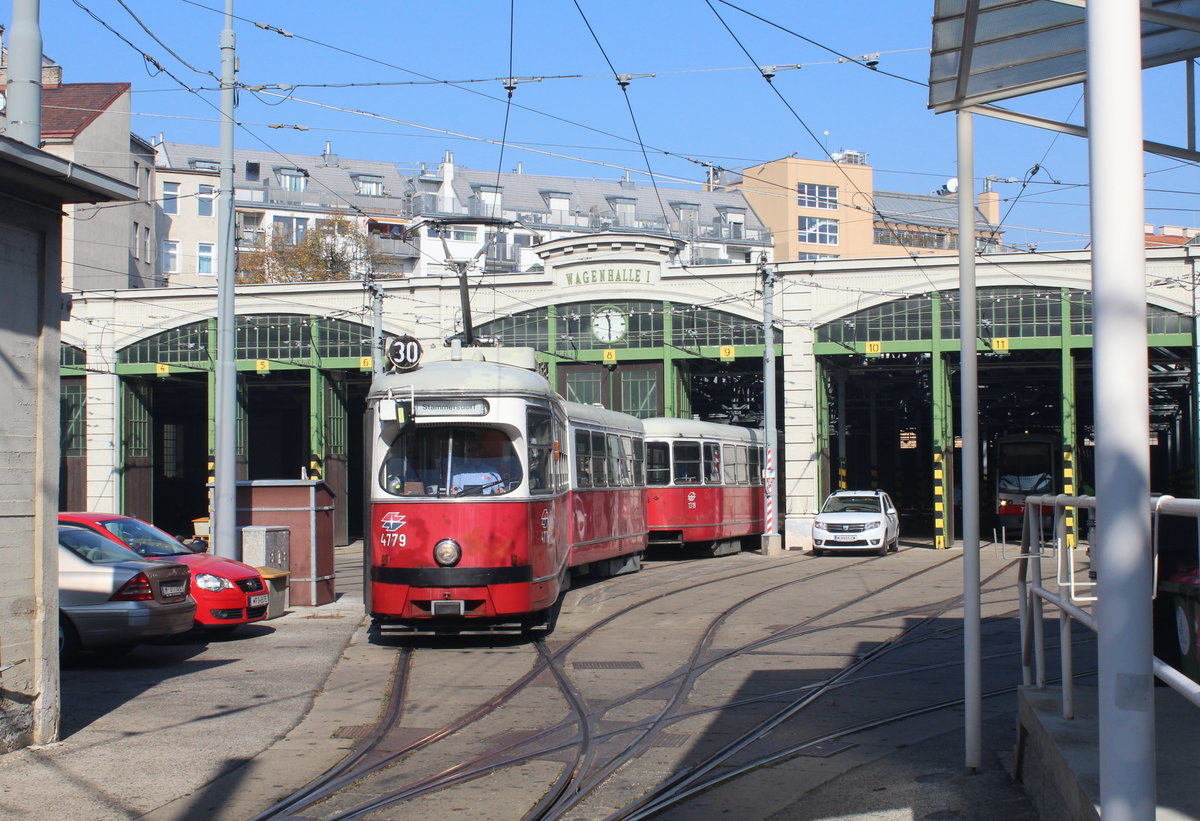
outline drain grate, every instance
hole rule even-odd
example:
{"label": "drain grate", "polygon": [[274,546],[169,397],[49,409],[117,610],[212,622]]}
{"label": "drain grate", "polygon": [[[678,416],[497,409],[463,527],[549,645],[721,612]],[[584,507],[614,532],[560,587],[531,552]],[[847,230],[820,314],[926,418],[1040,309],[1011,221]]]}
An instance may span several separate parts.
{"label": "drain grate", "polygon": [[361,739],[366,737],[377,726],[374,724],[358,725],[344,726],[337,729],[332,735],[333,738],[350,739]]}
{"label": "drain grate", "polygon": [[579,661],[577,662],[572,662],[572,667],[577,670],[590,669],[643,669],[642,663],[638,661]]}

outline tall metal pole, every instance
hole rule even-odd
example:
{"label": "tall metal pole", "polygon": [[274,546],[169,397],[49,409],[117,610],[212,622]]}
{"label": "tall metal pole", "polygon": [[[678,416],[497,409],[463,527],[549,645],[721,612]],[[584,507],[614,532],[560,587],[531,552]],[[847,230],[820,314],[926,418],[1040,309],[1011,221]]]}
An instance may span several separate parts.
{"label": "tall metal pole", "polygon": [[1086,91],[1093,249],[1094,383],[1096,431],[1097,544],[1092,546],[1098,574],[1098,693],[1101,814],[1105,821],[1148,821],[1155,817],[1155,736],[1152,661],[1152,571],[1149,517],[1149,418],[1144,223],[1141,21],[1139,0],[1093,0],[1086,5],[1088,84]]}
{"label": "tall metal pole", "polygon": [[764,531],[762,539],[762,552],[768,556],[782,551],[782,541],[778,531],[777,518],[777,439],[775,365],[773,324],[774,318],[774,274],[764,258],[760,258],[759,271],[762,278],[764,301],[763,338],[764,342],[763,393],[763,415],[766,446],[764,469]]}
{"label": "tall metal pole", "polygon": [[978,770],[982,763],[982,720],[980,556],[979,552],[980,454],[978,419],[977,312],[975,261],[975,211],[972,113],[958,111],[956,119],[959,190],[958,199],[960,303],[960,402],[962,447],[961,468],[963,523],[962,541],[963,549],[965,764],[969,769]]}
{"label": "tall metal pole", "polygon": [[237,539],[236,520],[237,379],[234,289],[235,277],[233,154],[234,132],[235,35],[233,29],[233,0],[225,0],[224,28],[221,33],[221,67],[220,194],[218,202],[218,251],[219,259],[217,322],[218,346],[216,368],[215,470],[211,518],[213,550],[219,556],[241,559],[241,547]]}
{"label": "tall metal pole", "polygon": [[12,8],[13,15],[8,47],[9,59],[7,92],[7,136],[36,148],[40,146],[41,72],[43,42],[40,27],[40,0],[14,0]]}
{"label": "tall metal pole", "polygon": [[367,287],[372,294],[372,334],[373,338],[372,349],[372,371],[375,376],[381,375],[384,371],[384,363],[385,351],[382,322],[383,289],[371,275],[367,281]]}

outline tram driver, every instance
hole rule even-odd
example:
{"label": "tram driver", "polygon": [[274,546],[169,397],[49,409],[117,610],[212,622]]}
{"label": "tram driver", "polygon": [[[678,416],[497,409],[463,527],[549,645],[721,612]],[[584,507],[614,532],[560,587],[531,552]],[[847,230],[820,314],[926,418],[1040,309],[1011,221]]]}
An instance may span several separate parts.
{"label": "tram driver", "polygon": [[510,482],[519,480],[520,475],[511,441],[500,431],[488,429],[468,429],[462,432],[463,447],[462,454],[452,460],[450,495],[475,494],[489,495],[506,493]]}

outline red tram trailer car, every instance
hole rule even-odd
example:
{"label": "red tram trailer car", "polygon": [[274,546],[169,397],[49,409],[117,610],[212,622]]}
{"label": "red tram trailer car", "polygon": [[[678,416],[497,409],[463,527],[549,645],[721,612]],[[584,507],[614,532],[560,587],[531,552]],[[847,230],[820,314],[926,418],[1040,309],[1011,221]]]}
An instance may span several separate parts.
{"label": "red tram trailer car", "polygon": [[735,553],[746,547],[757,547],[763,530],[764,492],[762,486],[764,436],[762,431],[695,420],[659,417],[643,420],[646,442],[647,511],[650,545],[680,546],[691,545],[708,549],[715,555]]}
{"label": "red tram trailer car", "polygon": [[564,401],[535,370],[533,352],[520,349],[451,349],[450,359],[376,377],[368,396],[370,486],[367,597],[368,612],[381,629],[423,632],[549,629],[551,608],[569,584],[571,572],[607,574],[638,569],[646,545],[641,422],[634,417]]}

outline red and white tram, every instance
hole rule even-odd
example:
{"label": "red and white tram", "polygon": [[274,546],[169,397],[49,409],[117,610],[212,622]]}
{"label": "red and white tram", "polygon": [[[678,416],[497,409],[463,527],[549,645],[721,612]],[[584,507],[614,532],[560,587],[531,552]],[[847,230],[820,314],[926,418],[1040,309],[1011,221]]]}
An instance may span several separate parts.
{"label": "red and white tram", "polygon": [[762,486],[764,436],[762,431],[695,420],[657,417],[643,420],[646,442],[647,511],[650,545],[694,545],[707,548],[715,555],[734,553],[745,547],[758,548],[763,530],[764,492]]}
{"label": "red and white tram", "polygon": [[[380,627],[425,632],[548,628],[552,607],[569,584],[570,572],[608,574],[637,569],[646,544],[641,425],[635,417],[564,401],[534,369],[533,353],[516,349],[470,349],[452,352],[451,359],[377,376],[368,396],[368,417],[371,428],[368,583],[367,610]],[[486,360],[523,358],[521,366]]]}

